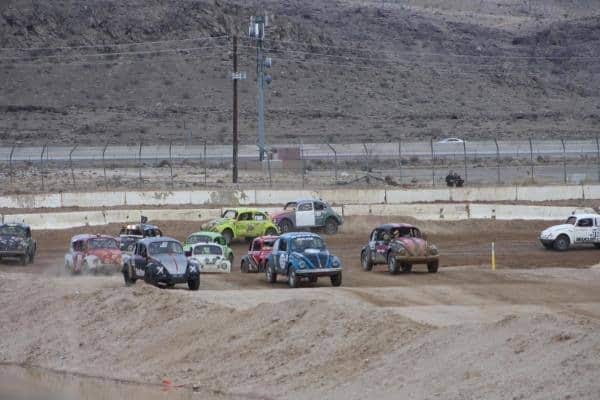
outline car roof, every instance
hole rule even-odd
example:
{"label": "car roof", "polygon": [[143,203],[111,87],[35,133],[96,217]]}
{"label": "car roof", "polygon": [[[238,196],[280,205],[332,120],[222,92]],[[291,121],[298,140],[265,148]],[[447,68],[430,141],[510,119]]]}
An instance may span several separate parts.
{"label": "car roof", "polygon": [[230,210],[233,210],[239,213],[244,212],[259,212],[267,214],[267,212],[263,210],[256,208],[238,208],[235,207],[231,208],[225,208],[224,207],[223,212]]}
{"label": "car roof", "polygon": [[15,222],[13,223],[4,223],[0,224],[0,227],[7,226],[20,226],[27,229],[27,228],[31,228],[30,227],[28,224]]}
{"label": "car roof", "polygon": [[374,229],[377,230],[382,230],[387,231],[398,228],[416,228],[415,226],[410,224],[404,223],[386,223],[388,224],[383,224],[379,225]]}
{"label": "car roof", "polygon": [[223,235],[217,232],[207,231],[198,231],[190,234],[187,236],[190,237],[196,235],[200,235],[207,236],[213,238],[220,237]]}
{"label": "car roof", "polygon": [[575,217],[579,219],[582,218],[596,218],[600,217],[600,215],[598,214],[585,214],[581,213],[583,214],[573,214],[568,217]]}
{"label": "car roof", "polygon": [[193,244],[192,243],[191,247],[194,248],[198,246],[216,246],[222,248],[223,248],[223,246],[217,243],[213,242],[208,242],[210,243],[204,242],[201,242]]}
{"label": "car roof", "polygon": [[318,234],[310,232],[289,232],[279,236],[280,239],[288,239],[298,237],[305,237],[309,236],[314,237],[321,237]]}
{"label": "car roof", "polygon": [[177,239],[171,237],[165,236],[162,236],[158,237],[147,237],[143,239],[142,239],[137,243],[148,244],[156,242],[169,241],[174,241],[181,244]]}
{"label": "car roof", "polygon": [[253,241],[256,242],[261,241],[259,242],[270,240],[275,240],[280,236],[270,235],[266,235],[264,236],[260,236],[255,238]]}
{"label": "car roof", "polygon": [[130,229],[136,229],[141,228],[142,230],[149,229],[158,229],[158,226],[150,224],[141,223],[137,223],[135,224],[128,224],[123,226],[123,228]]}
{"label": "car roof", "polygon": [[71,242],[73,242],[81,240],[86,240],[94,238],[108,238],[117,240],[116,239],[116,238],[112,236],[103,234],[80,234],[76,235],[71,238]]}

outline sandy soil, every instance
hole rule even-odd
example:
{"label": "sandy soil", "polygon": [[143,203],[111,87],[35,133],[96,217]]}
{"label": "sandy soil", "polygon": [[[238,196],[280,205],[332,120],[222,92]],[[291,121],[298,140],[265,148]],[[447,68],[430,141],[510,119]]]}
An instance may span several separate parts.
{"label": "sandy soil", "polygon": [[[171,290],[158,289],[141,283],[126,289],[120,277],[71,277],[62,273],[62,254],[71,231],[37,233],[41,251],[35,264],[24,268],[6,263],[0,269],[0,362],[34,365],[62,371],[155,384],[167,377],[189,388],[196,386],[209,393],[262,398],[376,398],[597,399],[600,391],[595,372],[600,368],[600,291],[599,252],[589,248],[559,254],[542,250],[531,238],[545,223],[504,222],[432,223],[421,224],[445,254],[439,274],[431,275],[418,268],[414,273],[391,276],[382,271],[362,272],[356,254],[372,225],[384,219],[351,219],[341,235],[326,237],[331,250],[341,256],[345,267],[343,288],[332,288],[326,281],[291,291],[282,281],[270,286],[261,274],[204,275],[199,292],[190,292],[183,287]],[[163,222],[164,231],[180,238],[194,228],[193,224]],[[500,270],[491,271],[487,265],[490,240],[498,241]],[[234,245],[237,260],[246,244]],[[116,225],[97,230],[114,233]]]}

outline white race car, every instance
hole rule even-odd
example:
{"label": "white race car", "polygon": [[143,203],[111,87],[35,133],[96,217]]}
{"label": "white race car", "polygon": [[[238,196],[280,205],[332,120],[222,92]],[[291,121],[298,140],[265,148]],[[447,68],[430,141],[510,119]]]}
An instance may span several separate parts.
{"label": "white race car", "polygon": [[224,255],[224,250],[221,245],[214,243],[198,243],[193,245],[187,253],[189,260],[195,260],[198,264],[201,273],[231,273],[231,263]]}
{"label": "white race car", "polygon": [[596,214],[573,214],[563,224],[552,226],[542,231],[539,238],[543,246],[548,249],[554,249],[560,251],[565,251],[574,245],[583,244],[593,244],[595,247],[600,248],[600,215]]}

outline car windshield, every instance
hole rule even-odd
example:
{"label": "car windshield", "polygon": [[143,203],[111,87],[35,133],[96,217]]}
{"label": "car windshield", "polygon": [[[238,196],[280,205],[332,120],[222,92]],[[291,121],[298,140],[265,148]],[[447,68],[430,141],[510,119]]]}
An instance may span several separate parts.
{"label": "car windshield", "polygon": [[209,243],[213,241],[210,236],[204,235],[191,235],[186,241],[187,244],[205,243]]}
{"label": "car windshield", "polygon": [[161,241],[159,242],[153,242],[149,244],[149,252],[151,255],[170,254],[182,254],[183,252],[182,246],[178,242],[172,241]]}
{"label": "car windshield", "polygon": [[230,218],[235,219],[237,216],[237,212],[234,210],[226,210],[222,215],[223,218]]}
{"label": "car windshield", "polygon": [[87,245],[89,249],[118,249],[117,241],[115,239],[109,238],[96,238],[88,240]]}
{"label": "car windshield", "polygon": [[15,225],[16,226],[6,225],[1,227],[0,228],[0,235],[5,236],[12,236],[25,237],[26,235],[26,229],[21,226]]}
{"label": "car windshield", "polygon": [[419,231],[415,228],[401,227],[403,228],[397,228],[392,230],[391,234],[393,238],[402,237],[420,238],[421,236]]}
{"label": "car windshield", "polygon": [[263,243],[262,247],[263,249],[268,248],[272,248],[274,244],[275,240],[264,240]]}
{"label": "car windshield", "polygon": [[141,229],[137,228],[122,228],[119,234],[121,235],[134,236],[143,236],[143,233]]}
{"label": "car windshield", "polygon": [[577,218],[574,216],[567,218],[566,224],[575,225],[577,221]]}
{"label": "car windshield", "polygon": [[199,245],[194,248],[194,254],[199,255],[223,255],[222,250],[219,246],[209,245]]}
{"label": "car windshield", "polygon": [[287,210],[292,211],[296,209],[297,202],[290,202],[285,205],[284,210]]}
{"label": "car windshield", "polygon": [[309,249],[325,250],[325,245],[323,241],[320,237],[312,236],[305,236],[303,237],[298,237],[293,239],[291,247],[293,251],[301,252],[305,251]]}

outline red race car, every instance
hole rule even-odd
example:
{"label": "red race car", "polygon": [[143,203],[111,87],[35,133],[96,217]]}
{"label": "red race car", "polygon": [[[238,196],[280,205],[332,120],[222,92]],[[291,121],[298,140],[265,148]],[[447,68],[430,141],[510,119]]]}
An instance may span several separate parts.
{"label": "red race car", "polygon": [[65,267],[67,271],[73,274],[84,273],[88,274],[120,272],[122,267],[122,254],[117,241],[113,236],[101,235],[84,234],[72,237],[70,242],[69,251],[65,256]]}
{"label": "red race car", "polygon": [[245,273],[250,272],[262,272],[265,270],[267,257],[269,256],[272,251],[273,245],[278,236],[262,236],[254,239],[250,245],[247,255],[243,256],[241,260],[241,266],[240,270]]}

